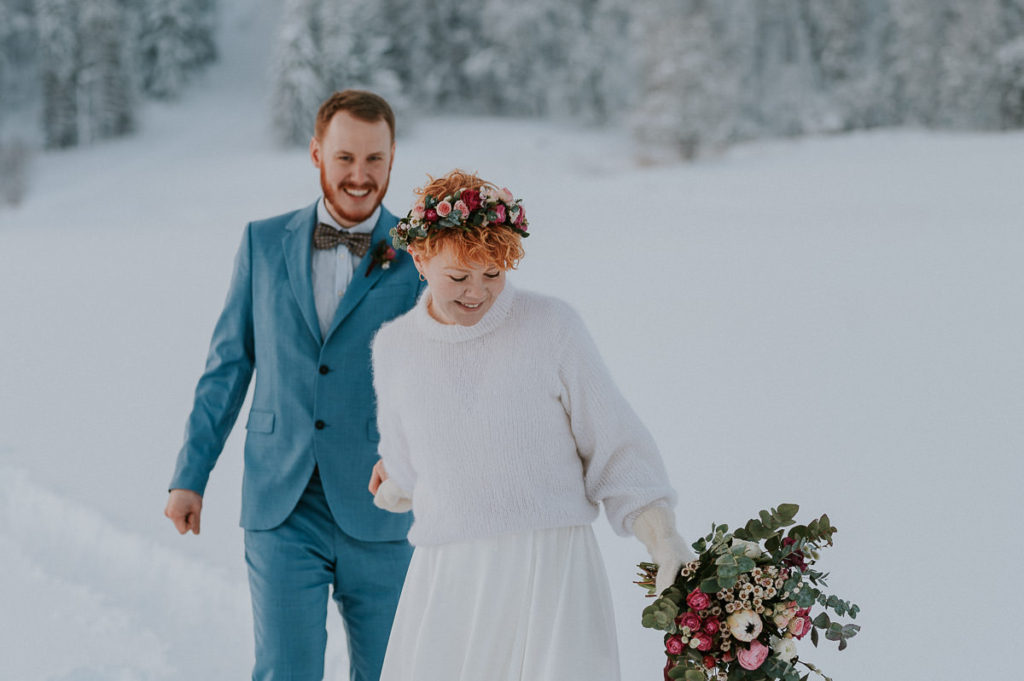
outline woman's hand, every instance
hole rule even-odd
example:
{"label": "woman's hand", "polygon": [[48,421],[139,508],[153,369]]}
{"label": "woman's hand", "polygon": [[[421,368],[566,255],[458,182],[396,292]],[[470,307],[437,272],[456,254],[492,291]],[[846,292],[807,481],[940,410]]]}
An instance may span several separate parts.
{"label": "woman's hand", "polygon": [[371,494],[376,495],[379,488],[382,482],[388,479],[387,471],[384,468],[382,460],[378,460],[372,470],[371,476],[368,487]]}
{"label": "woman's hand", "polygon": [[659,506],[655,506],[647,509],[638,515],[634,522],[633,531],[636,536],[647,548],[653,560],[659,567],[656,579],[656,593],[659,595],[673,584],[683,565],[696,557],[675,529],[675,519],[671,509]]}

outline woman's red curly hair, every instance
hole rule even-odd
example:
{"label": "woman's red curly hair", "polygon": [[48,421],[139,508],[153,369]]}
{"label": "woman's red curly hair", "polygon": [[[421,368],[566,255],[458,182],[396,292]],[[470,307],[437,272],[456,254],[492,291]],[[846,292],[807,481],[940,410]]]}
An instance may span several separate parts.
{"label": "woman's red curly hair", "polygon": [[[409,247],[427,261],[448,248],[460,264],[493,265],[503,270],[515,269],[525,254],[521,243],[522,237],[512,229],[488,227],[471,227],[467,229],[444,229],[435,231],[426,237],[411,241]],[[476,189],[487,186],[497,190],[497,186],[471,173],[456,169],[436,179],[428,175],[430,182],[423,187],[415,190],[418,201],[429,195],[440,199],[453,194],[460,189]]]}

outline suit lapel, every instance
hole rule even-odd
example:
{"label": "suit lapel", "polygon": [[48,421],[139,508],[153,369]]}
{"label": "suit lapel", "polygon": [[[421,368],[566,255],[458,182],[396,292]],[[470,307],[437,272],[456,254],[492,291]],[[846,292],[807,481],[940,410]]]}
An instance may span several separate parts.
{"label": "suit lapel", "polygon": [[324,340],[325,344],[342,322],[360,302],[369,290],[373,287],[386,271],[380,265],[376,266],[367,274],[375,247],[382,240],[390,240],[390,230],[397,223],[397,219],[382,206],[380,215],[372,233],[370,248],[353,272],[353,277],[346,290],[339,304],[331,326]]}
{"label": "suit lapel", "polygon": [[293,293],[309,329],[317,341],[321,342],[321,336],[312,287],[311,260],[312,234],[316,221],[316,202],[312,205],[298,212],[286,226],[286,232],[282,240],[288,277]]}

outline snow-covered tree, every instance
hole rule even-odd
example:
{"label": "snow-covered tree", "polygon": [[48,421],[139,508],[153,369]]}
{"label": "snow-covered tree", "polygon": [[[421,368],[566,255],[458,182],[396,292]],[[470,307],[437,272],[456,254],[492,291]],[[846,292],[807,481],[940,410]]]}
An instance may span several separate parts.
{"label": "snow-covered tree", "polygon": [[42,119],[45,143],[48,148],[72,147],[79,142],[78,117],[78,94],[77,85],[80,47],[76,28],[78,19],[77,4],[74,0],[36,0],[35,11],[38,36],[40,67],[42,86]]}
{"label": "snow-covered tree", "polygon": [[996,54],[997,75],[996,80],[998,90],[1000,94],[1000,107],[1001,125],[1005,128],[1024,128],[1024,35],[1006,43]]}
{"label": "snow-covered tree", "polygon": [[83,0],[80,5],[80,23],[82,34],[89,37],[81,43],[78,77],[79,109],[81,113],[83,138],[90,140],[114,137],[133,131],[135,127],[135,100],[134,83],[128,70],[129,50],[126,44],[125,18],[117,0]]}
{"label": "snow-covered tree", "polygon": [[633,122],[634,135],[644,148],[644,154],[657,158],[677,156],[692,158],[706,147],[719,145],[729,141],[733,133],[733,117],[737,110],[736,78],[729,70],[737,65],[721,59],[722,36],[713,16],[713,0],[653,0],[638,9],[639,29],[645,41],[642,65],[642,94]]}
{"label": "snow-covered tree", "polygon": [[945,127],[978,127],[991,129],[999,126],[1000,93],[997,88],[997,67],[994,55],[995,49],[1006,42],[1003,21],[1004,9],[1002,0],[947,0],[940,54],[940,73],[936,122]]}
{"label": "snow-covered tree", "polygon": [[321,61],[319,47],[319,27],[317,21],[319,0],[287,0],[284,5],[281,26],[278,33],[272,68],[273,88],[273,122],[276,134],[282,141],[299,144],[308,143],[313,133],[315,113],[325,96],[326,85],[321,75]]}
{"label": "snow-covered tree", "polygon": [[348,0],[344,2],[324,2],[320,3],[317,23],[320,27],[320,39],[321,73],[325,89],[320,98],[325,99],[331,92],[346,89],[370,90],[383,97],[398,110],[403,88],[397,73],[391,67],[393,43],[398,36],[393,34],[380,0]]}
{"label": "snow-covered tree", "polygon": [[142,0],[139,11],[138,64],[141,71],[141,86],[145,93],[155,98],[173,98],[179,95],[191,74],[214,58],[216,53],[212,38],[215,3],[211,0]]}

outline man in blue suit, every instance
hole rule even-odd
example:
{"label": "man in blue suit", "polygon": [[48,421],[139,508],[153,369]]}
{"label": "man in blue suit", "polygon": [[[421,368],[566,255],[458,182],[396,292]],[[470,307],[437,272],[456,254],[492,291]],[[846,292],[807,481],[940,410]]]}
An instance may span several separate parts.
{"label": "man in blue suit", "polygon": [[366,485],[377,457],[377,433],[370,355],[370,341],[380,325],[411,309],[422,287],[409,255],[389,248],[389,232],[398,220],[382,206],[394,156],[394,115],[385,100],[371,93],[351,90],[333,94],[320,108],[309,152],[320,173],[322,198],[302,209],[246,226],[225,305],[215,328],[205,370],[199,381],[171,485],[165,514],[181,533],[199,533],[202,497],[211,471],[232,428],[255,372],[252,406],[247,418],[241,515],[254,618],[256,661],[252,679],[320,680],[323,675],[328,595],[331,591],[347,627],[352,681],[377,681],[411,550],[405,539],[412,518],[376,509]]}

